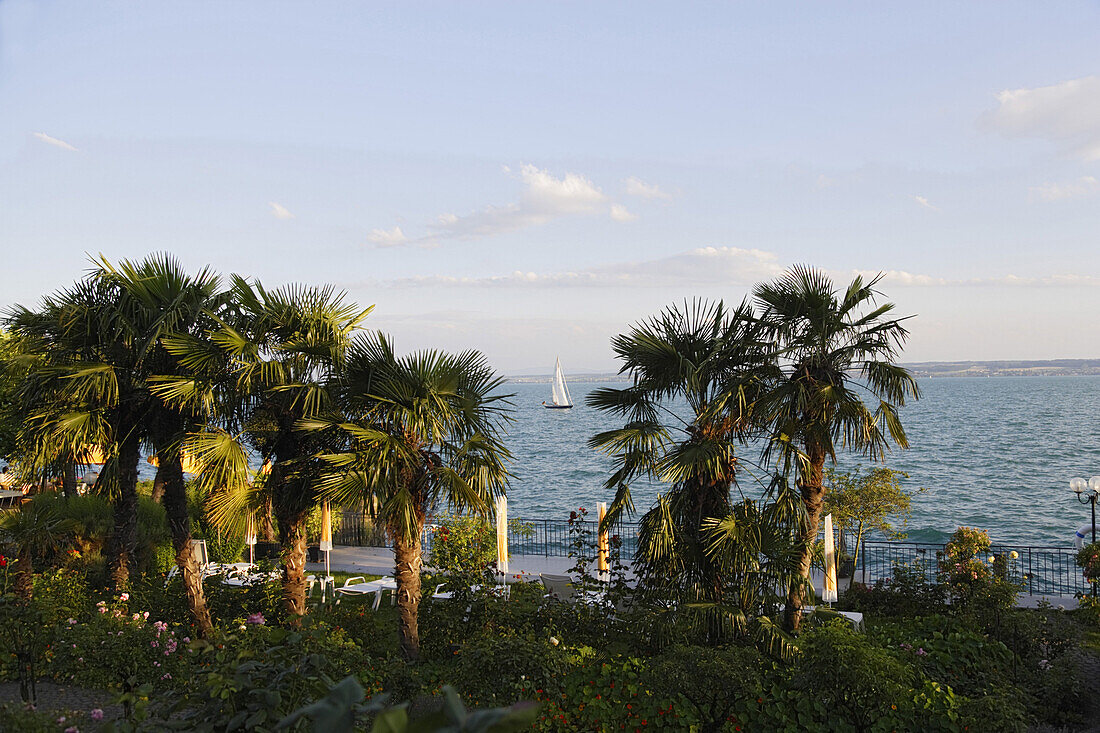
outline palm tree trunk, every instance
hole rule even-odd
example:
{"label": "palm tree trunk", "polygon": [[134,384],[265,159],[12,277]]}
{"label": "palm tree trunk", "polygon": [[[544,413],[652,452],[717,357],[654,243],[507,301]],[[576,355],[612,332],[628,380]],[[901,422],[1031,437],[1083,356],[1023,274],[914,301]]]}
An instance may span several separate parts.
{"label": "palm tree trunk", "polygon": [[151,499],[156,502],[161,503],[163,502],[166,489],[165,480],[162,476],[160,468],[159,466],[155,475],[151,492]]}
{"label": "palm tree trunk", "polygon": [[275,541],[275,531],[273,517],[272,500],[270,494],[265,496],[262,517],[262,521],[263,541],[270,543]]}
{"label": "palm tree trunk", "polygon": [[[802,578],[809,579],[811,568],[813,548],[817,539],[824,502],[825,489],[823,482],[825,455],[824,451],[809,449],[809,471],[799,479],[799,489],[806,514],[806,518],[799,540],[801,547],[801,554],[799,560],[799,573]],[[802,588],[793,583],[789,589],[784,619],[784,625],[787,631],[797,631],[800,625],[804,603]]]}
{"label": "palm tree trunk", "polygon": [[62,478],[62,492],[66,499],[77,495],[76,466],[71,463],[66,463],[63,469]]}
{"label": "palm tree trunk", "polygon": [[29,547],[20,547],[13,569],[14,571],[13,590],[16,596],[26,601],[31,601],[33,593],[33,564],[32,555]]}
{"label": "palm tree trunk", "polygon": [[122,443],[118,460],[118,470],[119,478],[118,495],[114,503],[114,526],[110,542],[110,577],[113,590],[118,592],[128,587],[137,541],[137,466],[140,455],[140,445],[136,437],[128,436]]}
{"label": "palm tree trunk", "polygon": [[418,527],[417,533],[411,542],[401,538],[398,532],[393,533],[397,538],[394,543],[395,557],[395,577],[397,588],[398,631],[402,650],[407,659],[416,661],[419,657],[418,609],[421,598],[421,569],[422,561],[421,540],[422,528]]}
{"label": "palm tree trunk", "polygon": [[204,597],[201,571],[191,546],[192,535],[187,504],[186,487],[183,476],[181,461],[178,454],[173,458],[166,460],[162,458],[153,484],[162,486],[163,501],[176,555],[176,561],[182,580],[189,609],[201,635],[205,637],[213,630],[212,618]]}
{"label": "palm tree trunk", "polygon": [[285,608],[292,618],[303,616],[306,612],[306,584],[305,577],[306,547],[305,512],[285,514],[280,513],[278,517],[280,540],[282,547],[284,569],[283,580],[283,595]]}

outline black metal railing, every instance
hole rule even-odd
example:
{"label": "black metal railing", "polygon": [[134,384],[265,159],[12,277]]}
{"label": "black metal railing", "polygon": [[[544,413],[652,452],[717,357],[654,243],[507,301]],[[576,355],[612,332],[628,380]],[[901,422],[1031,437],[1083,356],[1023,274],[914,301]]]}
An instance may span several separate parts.
{"label": "black metal railing", "polygon": [[[1076,551],[1070,548],[1020,546],[997,544],[990,549],[990,556],[1002,559],[1009,578],[1020,583],[1025,593],[1037,595],[1068,596],[1089,591],[1089,586],[1076,562]],[[892,577],[896,565],[919,567],[929,582],[936,582],[941,560],[944,556],[945,545],[932,544],[877,541],[864,541],[857,571],[858,580],[871,585],[878,580]]]}
{"label": "black metal railing", "polygon": [[[568,557],[575,537],[570,534],[570,524],[568,520],[553,520],[549,519],[531,520],[516,518],[509,522],[508,540],[510,553],[514,555],[537,555],[549,557]],[[334,543],[338,545],[363,546],[385,546],[389,544],[384,531],[361,512],[344,511],[339,529],[334,531]],[[632,557],[637,548],[637,523],[619,522],[608,533],[612,536],[618,536],[621,543],[621,553],[624,558]],[[574,526],[587,542],[595,543],[598,522],[594,521],[577,521]],[[429,519],[422,540],[422,548],[425,553],[430,552],[439,525]]]}
{"label": "black metal railing", "polygon": [[[1076,551],[1070,548],[994,545],[990,554],[1004,558],[1009,577],[1019,582],[1027,593],[1039,595],[1069,596],[1090,590],[1076,561]],[[861,546],[856,580],[868,584],[893,576],[895,565],[920,566],[928,582],[935,583],[945,545],[917,543],[867,540]],[[569,557],[574,540],[568,520],[543,519],[531,520],[517,518],[510,521],[508,536],[510,554],[516,555],[535,555],[549,557]],[[389,543],[384,532],[363,513],[344,511],[340,528],[334,532],[334,542],[340,545],[363,546],[385,546]],[[629,559],[635,553],[638,543],[638,523],[619,522],[610,533],[620,538],[622,558]],[[574,528],[583,534],[584,542],[595,543],[597,521],[576,522]],[[423,552],[430,553],[439,525],[429,519],[422,541]]]}

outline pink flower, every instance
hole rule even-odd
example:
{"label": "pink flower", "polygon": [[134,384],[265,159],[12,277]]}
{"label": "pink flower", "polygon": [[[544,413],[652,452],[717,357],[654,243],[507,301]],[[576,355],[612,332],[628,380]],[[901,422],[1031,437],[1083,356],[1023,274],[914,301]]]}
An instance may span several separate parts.
{"label": "pink flower", "polygon": [[102,709],[97,708],[90,711],[90,718],[94,721],[101,721],[104,717],[104,713]]}
{"label": "pink flower", "polygon": [[64,733],[79,733],[79,729],[75,726],[70,726],[64,730]]}
{"label": "pink flower", "polygon": [[63,725],[66,721],[66,717],[62,715],[63,716],[58,717],[56,721],[58,725]]}
{"label": "pink flower", "polygon": [[130,596],[127,592],[123,592],[120,596],[119,601],[124,602],[128,601]]}
{"label": "pink flower", "polygon": [[101,613],[101,614],[106,613],[107,609],[103,606],[99,606],[98,608],[98,612]]}
{"label": "pink flower", "polygon": [[257,612],[248,616],[245,620],[247,624],[261,625],[265,625],[265,619],[262,613]]}
{"label": "pink flower", "polygon": [[148,620],[150,613],[147,611],[145,611],[142,615],[144,619]]}

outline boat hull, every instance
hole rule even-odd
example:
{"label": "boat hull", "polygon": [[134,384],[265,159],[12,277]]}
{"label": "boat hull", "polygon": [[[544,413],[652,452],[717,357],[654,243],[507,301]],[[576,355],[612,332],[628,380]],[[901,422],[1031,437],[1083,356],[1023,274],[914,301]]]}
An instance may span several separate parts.
{"label": "boat hull", "polygon": [[545,408],[550,409],[572,409],[573,405],[544,405]]}

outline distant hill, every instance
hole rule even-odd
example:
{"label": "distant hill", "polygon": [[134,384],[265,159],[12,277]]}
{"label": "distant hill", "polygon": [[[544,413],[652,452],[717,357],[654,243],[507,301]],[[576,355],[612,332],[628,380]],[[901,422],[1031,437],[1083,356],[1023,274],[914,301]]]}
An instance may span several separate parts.
{"label": "distant hill", "polygon": [[[962,361],[906,363],[902,364],[920,378],[1016,376],[1067,376],[1100,375],[1100,359],[1062,359],[1058,360]],[[566,375],[569,383],[614,382],[627,381],[621,374],[592,372]],[[553,375],[525,374],[506,377],[509,381],[519,383],[550,383]]]}
{"label": "distant hill", "polygon": [[1065,376],[1100,375],[1100,359],[1059,359],[1061,360],[977,361],[928,362],[904,364],[918,377],[976,377],[999,376]]}

